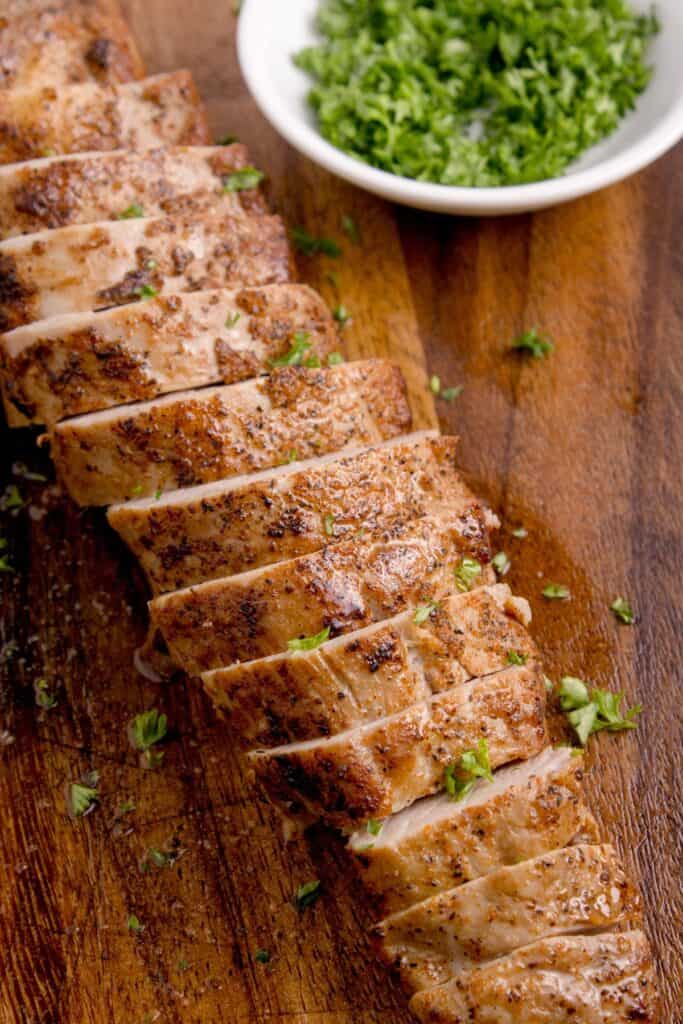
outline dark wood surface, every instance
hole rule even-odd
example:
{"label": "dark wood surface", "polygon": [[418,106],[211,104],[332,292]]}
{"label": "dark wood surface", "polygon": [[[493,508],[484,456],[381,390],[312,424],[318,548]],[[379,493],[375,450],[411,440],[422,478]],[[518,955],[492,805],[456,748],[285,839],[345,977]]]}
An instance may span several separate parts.
{"label": "dark wood surface", "polygon": [[[128,0],[128,14],[150,69],[193,68],[217,133],[237,133],[269,173],[271,198],[290,223],[339,238],[345,248],[341,260],[301,260],[300,273],[334,302],[338,292],[326,275],[337,272],[339,296],[355,318],[346,335],[350,354],[393,353],[406,369],[418,424],[434,422],[424,369],[465,390],[454,404],[437,403],[440,426],[460,435],[462,469],[503,518],[501,545],[513,559],[509,580],[534,606],[534,628],[553,678],[568,672],[625,692],[645,708],[638,733],[592,741],[590,801],[641,883],[665,1001],[663,1024],[683,1023],[681,962],[683,926],[683,702],[681,698],[683,441],[680,420],[683,403],[683,148],[634,179],[583,201],[530,217],[470,221],[394,209],[331,178],[294,154],[263,122],[243,88],[231,43],[234,22],[224,5],[201,0]],[[49,473],[48,460],[27,435],[1,436],[3,481],[15,480],[28,506],[0,521],[17,573],[2,575],[0,736],[0,1023],[139,1024],[143,1022],[261,1024],[373,1024],[409,1021],[404,997],[369,951],[363,898],[336,837],[322,831],[286,845],[269,810],[255,794],[226,732],[193,684],[152,685],[134,672],[131,657],[145,630],[145,591],[141,575],[98,513],[78,512],[52,486],[11,476],[17,459]],[[134,714],[152,705],[167,712],[172,731],[161,770],[144,771],[127,741],[126,725]],[[82,821],[65,814],[65,786],[93,767],[101,773],[101,805]],[[543,362],[526,361],[505,351],[509,339],[534,324],[555,338],[555,352]],[[140,872],[147,848],[173,843],[181,854],[172,867]],[[324,896],[301,916],[291,903],[297,884],[320,877]],[[630,596],[638,616],[634,627],[618,626],[608,608],[617,594]],[[42,676],[57,693],[57,706],[44,712],[35,706],[33,683]],[[573,596],[568,603],[545,603],[539,592],[549,579],[568,584]],[[354,247],[340,230],[341,213],[351,214],[361,227],[362,244]],[[130,913],[145,926],[137,937],[126,928]],[[259,947],[273,952],[270,966],[253,959]],[[530,531],[526,540],[512,539],[510,529],[522,524]],[[129,799],[137,810],[117,817],[116,808]]]}

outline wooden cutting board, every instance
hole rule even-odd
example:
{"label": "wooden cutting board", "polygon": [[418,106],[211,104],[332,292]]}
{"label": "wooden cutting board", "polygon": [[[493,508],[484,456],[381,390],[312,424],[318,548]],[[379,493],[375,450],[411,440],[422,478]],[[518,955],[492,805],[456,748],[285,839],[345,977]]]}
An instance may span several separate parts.
{"label": "wooden cutting board", "polygon": [[[271,199],[290,223],[341,241],[343,257],[300,259],[300,274],[334,303],[342,300],[354,318],[345,335],[350,355],[392,354],[408,377],[417,425],[436,422],[425,372],[438,374],[444,385],[465,385],[460,398],[436,409],[443,430],[460,434],[462,468],[504,521],[500,544],[512,559],[509,582],[533,603],[535,635],[546,653],[548,674],[572,673],[625,692],[645,707],[638,733],[592,741],[590,801],[643,886],[649,931],[658,954],[666,1024],[683,1023],[681,962],[683,950],[683,701],[681,694],[683,467],[683,147],[632,181],[575,204],[534,216],[485,221],[453,219],[392,208],[326,175],[296,155],[267,127],[243,88],[233,49],[234,19],[224,4],[201,0],[130,0],[126,10],[151,70],[191,67],[209,107],[215,133],[235,132],[269,173]],[[48,484],[11,475],[17,461],[49,474],[49,462],[28,436],[1,434],[3,482],[16,482],[27,506],[0,519],[16,574],[2,574],[0,753],[0,1024],[195,1024],[380,1024],[410,1021],[400,989],[375,962],[366,938],[367,912],[338,838],[323,831],[285,845],[271,813],[251,788],[226,731],[192,684],[154,685],[134,673],[131,657],[145,630],[145,590],[140,573],[97,512],[79,512]],[[162,769],[143,771],[125,737],[131,716],[153,705],[168,713],[171,731]],[[65,785],[93,767],[101,773],[101,806],[76,823],[65,815]],[[526,361],[505,351],[510,338],[534,324],[555,338],[556,350],[543,362]],[[146,849],[175,841],[180,856],[172,867],[140,871]],[[297,885],[321,878],[324,896],[300,916],[291,903]],[[631,598],[639,619],[633,627],[618,626],[608,608],[619,593]],[[35,707],[34,682],[44,676],[59,702],[47,712]],[[547,580],[568,584],[572,601],[546,603],[539,593]],[[360,225],[361,242],[355,245],[341,230],[343,213]],[[126,928],[131,913],[144,925],[138,936]],[[255,960],[257,949],[271,950],[270,965]],[[510,536],[518,524],[530,531],[525,541]],[[126,800],[136,811],[116,814]]]}

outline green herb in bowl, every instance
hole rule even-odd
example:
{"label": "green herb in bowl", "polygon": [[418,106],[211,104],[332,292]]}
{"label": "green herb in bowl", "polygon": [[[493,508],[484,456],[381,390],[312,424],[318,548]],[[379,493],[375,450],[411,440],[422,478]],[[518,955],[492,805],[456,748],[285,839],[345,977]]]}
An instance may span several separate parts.
{"label": "green herb in bowl", "polygon": [[378,168],[410,178],[450,185],[485,187],[522,184],[557,177],[584,151],[613,132],[650,80],[646,49],[658,26],[654,15],[636,15],[625,0],[323,0],[316,21],[323,42],[300,52],[294,60],[316,81],[309,95],[323,136],[338,148]]}

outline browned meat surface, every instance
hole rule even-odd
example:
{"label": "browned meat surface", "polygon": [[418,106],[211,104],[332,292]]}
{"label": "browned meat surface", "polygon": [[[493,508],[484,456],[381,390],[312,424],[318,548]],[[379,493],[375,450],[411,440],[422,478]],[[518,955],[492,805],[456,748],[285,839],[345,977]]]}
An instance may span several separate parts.
{"label": "browned meat surface", "polygon": [[212,671],[203,676],[204,685],[218,707],[228,712],[231,730],[246,746],[272,746],[333,735],[398,712],[456,684],[499,670],[509,664],[509,651],[534,661],[536,648],[518,619],[520,599],[512,599],[508,586],[494,585],[444,599],[426,620],[416,623],[414,609],[388,620],[331,641],[312,651],[295,651]]}
{"label": "browned meat surface", "polygon": [[90,81],[110,85],[144,77],[144,67],[132,35],[123,19],[118,3],[113,0],[56,0],[48,5],[31,5],[25,9],[11,1],[0,17],[0,88],[55,87]]}
{"label": "browned meat surface", "polygon": [[398,518],[416,517],[430,510],[453,508],[475,500],[457,472],[455,464],[456,438],[440,438],[431,431],[391,440],[347,455],[337,453],[247,476],[169,493],[158,500],[146,499],[110,508],[107,518],[138,557],[156,594],[308,554],[330,543],[352,538],[362,527],[369,532]]}
{"label": "browned meat surface", "polygon": [[[583,758],[568,747],[547,748],[535,758],[497,771],[492,782],[481,779],[463,799],[455,800],[445,793],[419,801],[384,822],[378,834],[372,835],[363,829],[349,839],[364,883],[386,915],[432,897],[436,892],[458,886],[496,870],[568,845],[598,842],[597,826],[582,798]],[[483,591],[477,591],[470,597],[478,597]]]}
{"label": "browned meat surface", "polygon": [[291,639],[315,636],[327,628],[333,637],[391,616],[421,600],[441,599],[455,588],[454,569],[464,557],[477,559],[483,568],[477,582],[491,582],[489,536],[482,507],[472,504],[453,515],[398,521],[376,533],[331,545],[318,552],[223,579],[208,582],[157,598],[149,604],[152,619],[162,634],[176,663],[193,675],[237,661],[247,661],[286,650]]}
{"label": "browned meat surface", "polygon": [[542,938],[557,935],[605,929],[621,921],[640,920],[640,903],[638,894],[626,875],[612,846],[579,845],[543,855],[516,865],[503,867],[481,878],[434,896],[384,920],[374,929],[385,959],[398,969],[407,990],[420,990],[444,983],[464,969],[487,962]]}
{"label": "browned meat surface", "polygon": [[291,255],[285,228],[279,217],[246,215],[233,193],[224,196],[189,200],[182,216],[131,219],[62,228],[13,238],[0,243],[0,328],[6,331],[28,323],[68,313],[91,311],[134,302],[157,295],[219,288],[285,282],[290,279]]}
{"label": "browned meat surface", "polygon": [[411,999],[411,1009],[423,1024],[634,1024],[657,1024],[659,1017],[656,984],[650,949],[646,936],[639,930],[622,934],[605,934],[555,937],[541,940],[481,968],[467,971],[446,984],[418,994]]}
{"label": "browned meat surface", "polygon": [[319,740],[251,752],[248,758],[270,798],[290,816],[305,822],[319,818],[348,831],[370,820],[388,816],[443,787],[445,768],[486,738],[492,768],[538,753],[547,742],[545,723],[545,684],[538,668],[513,667],[475,681],[459,685],[392,716],[325,740]]}
{"label": "browned meat surface", "polygon": [[61,422],[51,433],[52,454],[60,477],[72,498],[81,505],[100,505],[258,470],[350,446],[372,443],[400,434],[411,426],[403,378],[395,365],[383,360],[366,360],[325,369],[281,368],[266,377],[227,386],[173,394],[152,401],[98,412]]}
{"label": "browned meat surface", "polygon": [[[207,147],[171,146],[134,152],[119,150],[100,153],[80,153],[0,167],[0,239],[78,224],[88,224],[131,215],[139,209],[142,217],[158,216],[182,211],[185,198],[189,195],[214,192],[221,193],[231,174],[252,164],[246,146],[235,144],[229,146]],[[251,188],[234,193],[243,207],[252,212],[263,212],[265,205],[259,189]]]}
{"label": "browned meat surface", "polygon": [[258,288],[181,293],[145,300],[100,312],[66,314],[20,327],[0,337],[0,363],[8,424],[20,427],[29,421],[52,426],[62,418],[220,381],[231,384],[271,369],[271,361],[287,355],[298,331],[309,335],[307,354],[325,363],[328,355],[340,346],[332,316],[321,297],[304,285],[277,284]]}
{"label": "browned meat surface", "polygon": [[103,86],[90,82],[74,85],[0,90],[0,165],[67,153],[122,149],[145,149],[165,145],[207,145],[210,138],[205,112],[190,72],[182,70],[116,86]]}

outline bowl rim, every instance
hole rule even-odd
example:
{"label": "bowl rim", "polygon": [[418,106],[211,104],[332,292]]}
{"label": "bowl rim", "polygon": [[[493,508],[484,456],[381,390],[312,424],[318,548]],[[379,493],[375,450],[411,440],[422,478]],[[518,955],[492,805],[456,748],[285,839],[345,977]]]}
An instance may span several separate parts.
{"label": "bowl rim", "polygon": [[675,145],[683,135],[683,91],[669,108],[649,129],[622,152],[599,161],[591,167],[554,178],[522,185],[487,187],[465,187],[423,182],[376,168],[338,149],[302,118],[292,117],[289,109],[276,92],[267,86],[268,76],[261,73],[266,52],[257,42],[263,35],[260,18],[260,4],[247,0],[238,18],[237,39],[238,61],[248,89],[265,118],[293,147],[318,164],[353,184],[404,204],[436,209],[451,208],[479,213],[520,212],[530,210],[538,203],[554,205],[585,195],[622,180],[647,166]]}

